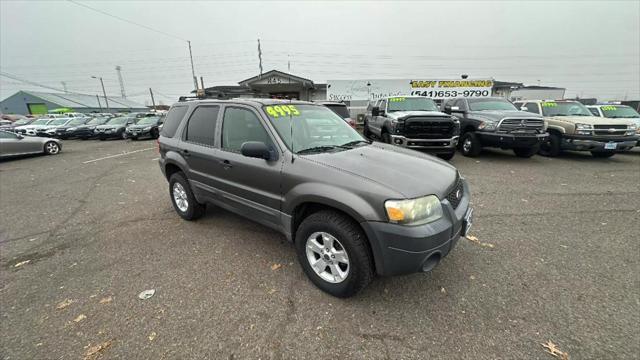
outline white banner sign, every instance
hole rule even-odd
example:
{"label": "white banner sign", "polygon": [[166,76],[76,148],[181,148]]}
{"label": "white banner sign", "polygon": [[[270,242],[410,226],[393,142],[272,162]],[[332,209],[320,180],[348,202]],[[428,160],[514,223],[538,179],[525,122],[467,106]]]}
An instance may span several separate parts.
{"label": "white banner sign", "polygon": [[445,99],[459,97],[488,97],[492,95],[493,80],[480,79],[444,80],[429,80],[394,79],[390,80],[327,80],[327,99],[335,101],[364,100],[370,99],[373,100],[383,97],[392,96],[412,95],[429,97],[433,99]]}

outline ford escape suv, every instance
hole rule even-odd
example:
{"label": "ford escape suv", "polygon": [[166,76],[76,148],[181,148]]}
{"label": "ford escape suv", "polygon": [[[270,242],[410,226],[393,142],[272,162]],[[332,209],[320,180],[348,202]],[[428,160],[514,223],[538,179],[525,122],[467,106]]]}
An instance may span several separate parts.
{"label": "ford escape suv", "polygon": [[467,182],[452,165],[434,157],[390,144],[372,143],[364,138],[335,113],[324,106],[307,102],[268,99],[182,100],[169,110],[159,138],[160,167],[169,183],[170,198],[178,215],[187,220],[194,220],[203,215],[206,202],[221,207],[281,232],[294,244],[303,270],[316,286],[334,296],[347,297],[355,294],[371,281],[375,275],[397,275],[431,270],[453,249],[460,236],[464,236],[470,227],[473,212],[469,205],[470,194]]}

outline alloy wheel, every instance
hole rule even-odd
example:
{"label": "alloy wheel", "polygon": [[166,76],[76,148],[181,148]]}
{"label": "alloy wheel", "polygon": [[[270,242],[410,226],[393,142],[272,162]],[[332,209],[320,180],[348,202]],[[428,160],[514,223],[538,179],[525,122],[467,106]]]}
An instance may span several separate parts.
{"label": "alloy wheel", "polygon": [[317,275],[324,280],[330,283],[339,283],[345,280],[349,274],[350,268],[349,258],[345,249],[339,241],[332,235],[325,232],[315,232],[308,237],[306,244],[306,256],[310,266]]}
{"label": "alloy wheel", "polygon": [[173,194],[173,198],[178,209],[182,212],[186,212],[188,209],[189,204],[186,192],[183,187],[180,183],[176,182],[173,186],[172,192]]}
{"label": "alloy wheel", "polygon": [[59,151],[59,146],[54,142],[48,142],[46,146],[47,153],[52,154],[57,154]]}

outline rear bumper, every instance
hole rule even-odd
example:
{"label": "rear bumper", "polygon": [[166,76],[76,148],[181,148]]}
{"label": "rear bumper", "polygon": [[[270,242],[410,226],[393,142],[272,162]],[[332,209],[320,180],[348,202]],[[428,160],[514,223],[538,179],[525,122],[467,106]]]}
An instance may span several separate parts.
{"label": "rear bumper", "polygon": [[406,226],[382,222],[369,221],[361,223],[371,245],[375,263],[376,271],[379,275],[386,276],[406,274],[427,271],[431,270],[438,261],[448,255],[455,246],[463,232],[464,220],[469,211],[469,190],[465,181],[463,198],[455,210],[446,199],[441,201],[444,213],[442,218],[432,223],[418,226]]}
{"label": "rear bumper", "polygon": [[546,140],[548,137],[548,133],[540,134],[508,134],[500,133],[476,132],[477,136],[479,137],[480,141],[483,146],[504,148],[508,149],[519,148],[530,148],[535,146]]}
{"label": "rear bumper", "polygon": [[[561,144],[561,148],[566,150],[589,151],[625,151],[629,150],[638,144],[640,137],[636,136],[614,137],[595,137],[575,135],[564,135]],[[606,148],[614,145],[611,144],[615,144],[615,149],[610,149]]]}
{"label": "rear bumper", "polygon": [[453,152],[458,144],[459,136],[454,136],[450,138],[440,139],[421,139],[409,138],[398,135],[391,135],[392,144],[403,147],[415,149],[429,150],[437,153],[439,152],[444,153]]}

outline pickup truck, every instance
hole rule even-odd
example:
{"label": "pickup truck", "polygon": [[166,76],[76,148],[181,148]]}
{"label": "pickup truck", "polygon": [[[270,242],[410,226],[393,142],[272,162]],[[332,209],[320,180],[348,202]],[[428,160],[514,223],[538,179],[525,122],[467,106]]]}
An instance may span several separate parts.
{"label": "pickup truck", "polygon": [[563,150],[590,151],[592,156],[600,158],[612,157],[615,153],[629,150],[636,145],[638,137],[636,133],[637,128],[633,121],[620,118],[607,118],[594,116],[586,106],[579,102],[566,100],[528,100],[515,102],[514,104],[535,114],[541,114],[547,123],[549,136],[548,141],[542,144],[540,150],[540,155],[553,157],[560,155]]}
{"label": "pickup truck", "polygon": [[418,96],[398,96],[379,99],[371,109],[371,114],[365,118],[363,133],[367,138],[378,138],[383,142],[403,147],[428,151],[445,160],[449,160],[454,156],[459,137],[460,128],[458,119],[453,116],[440,112],[435,102],[430,98]]}
{"label": "pickup truck", "polygon": [[512,149],[517,157],[529,158],[537,153],[542,142],[546,140],[547,136],[544,119],[541,115],[536,115],[523,111],[519,111],[514,105],[504,98],[495,97],[487,98],[458,98],[445,101],[443,109],[445,113],[458,116],[461,124],[461,134],[460,147],[464,156],[474,157],[479,155],[483,147],[492,147],[504,149]]}

